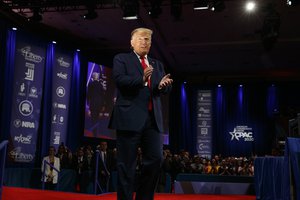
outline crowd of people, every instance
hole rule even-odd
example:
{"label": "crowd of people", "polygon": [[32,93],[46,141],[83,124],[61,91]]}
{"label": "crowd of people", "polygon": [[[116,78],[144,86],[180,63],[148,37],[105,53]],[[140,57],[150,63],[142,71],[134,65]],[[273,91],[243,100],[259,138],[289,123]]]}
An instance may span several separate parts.
{"label": "crowd of people", "polygon": [[[102,141],[94,148],[89,145],[83,147],[79,147],[73,154],[64,144],[61,144],[56,153],[54,147],[50,147],[48,156],[44,157],[43,162],[46,160],[52,165],[46,165],[45,176],[42,180],[46,183],[46,189],[54,189],[57,183],[57,174],[53,167],[60,168],[57,170],[71,169],[76,171],[78,190],[80,192],[86,192],[85,189],[87,181],[94,182],[96,162],[96,152],[99,152],[98,163],[98,179],[101,189],[97,192],[101,193],[111,191],[114,189],[108,184],[111,177],[111,173],[117,170],[116,163],[117,148],[109,149],[106,141]],[[177,154],[172,154],[169,149],[163,149],[163,159],[159,184],[157,192],[163,192],[165,182],[166,174],[170,175],[172,183],[176,178],[179,173],[190,173],[212,175],[235,176],[254,176],[254,158],[242,157],[223,157],[220,155],[216,155],[211,158],[207,158],[196,155],[191,156],[188,151],[182,150]],[[142,160],[143,154],[141,148],[137,148],[136,173],[136,182],[139,180],[140,172],[143,166],[143,162]],[[87,177],[82,177],[82,174],[87,174],[88,171],[90,175],[86,181]],[[44,168],[44,163],[42,163],[42,173]]]}
{"label": "crowd of people", "polygon": [[170,174],[173,180],[177,179],[176,178],[177,174],[182,173],[187,173],[208,174],[219,175],[250,176],[254,176],[254,166],[253,164],[254,158],[240,157],[223,157],[220,155],[216,155],[211,158],[207,158],[197,155],[191,156],[189,152],[183,150],[176,154],[172,155],[169,150],[164,150],[163,154],[164,158],[162,167],[164,171]]}

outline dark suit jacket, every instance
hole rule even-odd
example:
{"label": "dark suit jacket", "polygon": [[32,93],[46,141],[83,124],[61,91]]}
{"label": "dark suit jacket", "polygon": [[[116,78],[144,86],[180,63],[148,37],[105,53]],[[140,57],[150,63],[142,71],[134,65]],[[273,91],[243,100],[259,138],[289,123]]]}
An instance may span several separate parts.
{"label": "dark suit jacket", "polygon": [[158,90],[158,85],[165,74],[164,67],[160,61],[148,57],[149,64],[154,68],[151,78],[151,89],[144,85],[143,78],[143,70],[139,59],[135,53],[131,52],[132,53],[124,53],[116,55],[113,62],[113,76],[117,89],[117,99],[114,106],[110,120],[109,127],[117,130],[134,131],[138,132],[141,131],[148,116],[148,106],[150,95],[151,95],[153,103],[153,110],[157,126],[160,132],[163,132],[163,124],[160,95],[169,91],[172,87],[168,87],[162,90]]}

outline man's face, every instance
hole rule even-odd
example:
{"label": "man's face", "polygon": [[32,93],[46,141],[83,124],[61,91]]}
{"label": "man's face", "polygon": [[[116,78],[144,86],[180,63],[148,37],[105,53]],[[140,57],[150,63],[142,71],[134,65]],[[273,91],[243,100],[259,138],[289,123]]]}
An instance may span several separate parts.
{"label": "man's face", "polygon": [[100,150],[102,151],[106,151],[107,149],[107,143],[105,142],[101,142],[100,145]]}
{"label": "man's face", "polygon": [[149,52],[151,45],[151,35],[145,32],[136,32],[132,37],[131,41],[131,45],[133,48],[133,49],[138,55],[143,56],[149,53]]}

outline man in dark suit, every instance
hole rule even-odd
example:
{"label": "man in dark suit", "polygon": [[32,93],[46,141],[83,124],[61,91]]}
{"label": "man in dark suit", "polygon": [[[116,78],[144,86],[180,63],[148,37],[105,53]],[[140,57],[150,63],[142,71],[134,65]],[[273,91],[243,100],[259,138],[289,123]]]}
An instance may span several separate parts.
{"label": "man in dark suit", "polygon": [[161,132],[163,132],[163,124],[160,95],[169,92],[173,81],[170,77],[170,74],[165,74],[164,68],[161,62],[148,56],[151,45],[152,30],[144,28],[139,28],[132,31],[131,36],[131,45],[133,52],[120,54],[115,56],[113,64],[113,78],[116,84],[117,90],[117,97],[110,121],[109,127],[116,129],[117,135],[117,139],[116,143],[117,149],[117,165],[118,177],[117,196],[118,200],[132,200],[133,198],[137,151],[139,145],[142,151],[143,156],[141,174],[136,191],[136,200],[153,200],[156,187],[159,175],[162,158],[162,151]]}
{"label": "man in dark suit", "polygon": [[102,84],[100,80],[99,73],[93,71],[91,81],[89,82],[87,90],[87,102],[89,106],[89,110],[91,117],[93,123],[97,123],[99,119],[99,116],[100,112],[104,110],[104,94],[105,92]]}
{"label": "man in dark suit", "polygon": [[101,192],[106,193],[104,192],[109,192],[109,182],[111,171],[112,156],[112,152],[108,150],[108,146],[106,141],[101,141],[99,146],[97,146],[97,150],[99,151],[99,155],[98,172],[98,177],[99,183],[101,187]]}

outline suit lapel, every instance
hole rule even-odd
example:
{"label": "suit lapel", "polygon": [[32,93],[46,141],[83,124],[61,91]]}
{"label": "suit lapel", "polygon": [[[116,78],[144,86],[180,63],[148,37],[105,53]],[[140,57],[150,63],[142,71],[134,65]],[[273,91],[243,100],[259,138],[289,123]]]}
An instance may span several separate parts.
{"label": "suit lapel", "polygon": [[142,76],[143,74],[143,70],[139,59],[135,53],[133,52],[131,52],[132,59],[134,62],[134,64],[140,73]]}
{"label": "suit lapel", "polygon": [[154,69],[153,73],[150,79],[151,79],[150,83],[151,85],[151,89],[153,85],[153,84],[155,81],[155,71],[157,70],[156,67],[156,62],[153,58],[152,60],[148,55],[148,59],[149,65],[151,65]]}

